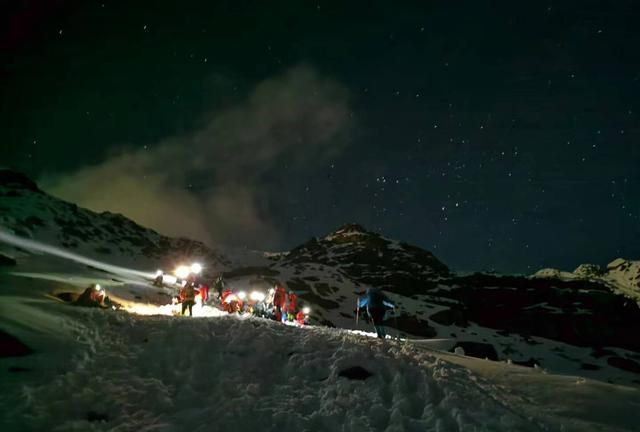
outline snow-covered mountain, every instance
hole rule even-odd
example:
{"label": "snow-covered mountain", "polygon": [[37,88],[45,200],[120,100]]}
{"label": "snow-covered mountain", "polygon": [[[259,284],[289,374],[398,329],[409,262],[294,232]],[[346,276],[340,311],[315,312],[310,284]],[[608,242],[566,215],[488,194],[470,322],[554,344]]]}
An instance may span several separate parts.
{"label": "snow-covered mountain", "polygon": [[[78,430],[173,431],[228,429],[288,432],[304,430],[384,431],[407,430],[469,431],[635,431],[640,386],[639,306],[601,280],[601,271],[585,265],[572,278],[559,274],[538,278],[476,274],[464,276],[454,274],[431,253],[350,224],[284,253],[258,253],[209,247],[195,241],[168,238],[118,215],[93,213],[47,195],[25,176],[0,170],[0,383],[0,431]],[[325,325],[296,328],[260,318],[230,315],[210,306],[195,309],[196,318],[171,317],[170,290],[152,286],[145,270],[197,257],[208,269],[223,271],[232,288],[267,287],[278,281],[299,293],[302,302],[312,307],[312,323]],[[356,323],[355,299],[367,286],[383,287],[398,304],[398,312],[387,320],[392,335],[403,339],[381,341],[372,337],[362,315]],[[126,305],[122,311],[70,307],[62,300],[92,283],[104,285],[110,297]],[[94,261],[96,265],[1,241],[5,234],[43,243]],[[612,280],[630,281],[638,274],[636,264],[618,261],[606,271]]]}
{"label": "snow-covered mountain", "polygon": [[0,170],[0,227],[22,238],[33,239],[90,257],[105,260],[112,263],[148,266],[152,269],[159,265],[168,267],[186,257],[207,261],[209,268],[226,269],[230,264],[229,260],[219,251],[214,250],[198,241],[182,238],[171,238],[139,225],[124,216],[108,212],[96,213],[56,198],[44,192],[31,180],[22,174],[11,170]]}
{"label": "snow-covered mountain", "polygon": [[170,238],[140,226],[120,215],[92,212],[47,195],[26,177],[12,171],[0,171],[0,228],[22,237],[34,239],[107,262],[153,270],[158,266],[170,268],[182,259],[198,259],[212,272],[223,271],[229,284],[235,288],[267,287],[279,281],[298,293],[303,303],[312,307],[312,323],[333,327],[361,330],[370,328],[361,314],[356,321],[356,298],[369,286],[384,288],[398,305],[397,311],[385,321],[393,335],[442,339],[448,349],[463,348],[468,355],[543,367],[557,372],[578,374],[614,382],[640,382],[640,311],[637,304],[619,293],[637,279],[639,267],[636,262],[615,261],[605,273],[592,266],[581,266],[575,273],[544,272],[533,278],[479,274],[460,276],[453,273],[431,253],[415,246],[389,239],[355,224],[348,224],[322,237],[314,238],[286,253],[246,253],[219,248],[213,249],[197,241]]}
{"label": "snow-covered mountain", "polygon": [[317,323],[343,328],[369,328],[362,320],[356,324],[355,298],[369,285],[384,288],[399,305],[397,313],[387,319],[386,324],[397,332],[419,338],[449,339],[451,350],[460,345],[470,355],[497,360],[509,360],[531,366],[535,364],[557,371],[583,374],[604,379],[640,381],[640,341],[636,336],[640,330],[640,311],[636,303],[617,293],[604,283],[588,280],[566,280],[562,278],[534,278],[478,274],[459,276],[453,274],[432,254],[414,246],[390,240],[351,223],[323,237],[313,239],[290,252],[272,256],[270,264],[263,267],[237,268],[228,274],[231,283],[245,284],[256,277],[271,282],[282,281],[313,307]]}
{"label": "snow-covered mountain", "polygon": [[567,280],[584,280],[593,281],[605,284],[614,290],[630,298],[640,302],[640,261],[630,260],[619,258],[611,262],[604,268],[594,264],[581,264],[572,272],[549,268],[543,269],[535,273],[532,277],[537,278],[547,278]]}

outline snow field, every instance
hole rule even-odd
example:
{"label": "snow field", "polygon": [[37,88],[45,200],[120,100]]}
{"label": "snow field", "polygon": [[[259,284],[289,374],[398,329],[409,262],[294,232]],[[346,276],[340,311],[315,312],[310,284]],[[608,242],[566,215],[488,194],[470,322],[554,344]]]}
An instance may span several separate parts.
{"label": "snow field", "polygon": [[[43,385],[24,388],[23,403],[15,419],[25,420],[28,430],[75,431],[181,431],[238,430],[283,431],[425,431],[540,430],[536,425],[513,411],[504,403],[489,394],[500,393],[467,369],[439,360],[434,356],[398,342],[384,342],[339,331],[316,328],[296,328],[265,320],[232,316],[213,318],[175,318],[163,316],[142,316],[98,310],[88,310],[73,314],[83,323],[75,326],[76,336],[86,346],[68,364],[68,372]],[[374,374],[364,382],[339,376],[339,371],[358,365]],[[107,421],[88,421],[89,412],[105,417]]]}

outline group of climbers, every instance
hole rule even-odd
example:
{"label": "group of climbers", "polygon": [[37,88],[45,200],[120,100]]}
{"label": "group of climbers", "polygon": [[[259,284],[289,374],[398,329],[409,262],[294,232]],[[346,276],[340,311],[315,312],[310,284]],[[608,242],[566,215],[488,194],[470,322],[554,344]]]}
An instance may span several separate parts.
{"label": "group of climbers", "polygon": [[298,304],[298,296],[294,291],[287,292],[281,284],[277,283],[273,288],[269,289],[267,296],[259,292],[254,292],[247,296],[245,292],[235,292],[227,287],[222,293],[220,297],[222,308],[229,313],[249,313],[256,316],[273,319],[282,322],[294,322],[300,325],[306,324],[308,320],[308,312],[305,308],[299,309]]}
{"label": "group of climbers", "polygon": [[[228,313],[249,313],[256,316],[273,319],[284,323],[288,322],[304,325],[308,323],[309,308],[299,308],[297,294],[292,291],[288,292],[282,284],[278,283],[265,294],[255,290],[248,296],[242,291],[236,293],[226,285],[221,274],[213,281],[220,307]],[[378,288],[368,288],[364,294],[357,299],[356,324],[360,315],[360,310],[363,309],[372,322],[378,338],[386,339],[386,331],[383,324],[387,310],[396,308],[396,304],[391,300]],[[188,311],[190,316],[193,316],[193,307],[196,303],[196,298],[199,294],[203,306],[210,302],[208,285],[200,281],[198,276],[192,273],[183,282],[178,296],[174,299],[174,303],[180,303],[182,316]],[[78,305],[118,309],[122,306],[110,300],[102,287],[98,284],[92,284],[73,302]],[[154,285],[162,284],[160,272],[154,281]]]}
{"label": "group of climbers", "polygon": [[308,324],[309,308],[299,308],[297,295],[294,291],[287,292],[282,284],[276,283],[274,287],[269,290],[267,294],[255,291],[248,295],[243,291],[236,292],[229,287],[221,275],[216,278],[213,285],[217,296],[213,300],[209,295],[209,286],[199,281],[197,275],[190,275],[184,282],[179,291],[179,295],[175,297],[174,303],[181,303],[181,314],[185,315],[188,310],[190,316],[193,316],[193,307],[196,303],[196,296],[200,296],[201,304],[217,303],[222,310],[229,313],[247,313],[260,317],[272,319],[282,322],[291,322],[300,325]]}
{"label": "group of climbers", "polygon": [[[293,290],[288,292],[282,284],[278,283],[265,294],[254,292],[248,297],[244,291],[236,292],[228,287],[222,275],[219,275],[213,283],[220,308],[229,313],[249,313],[256,316],[273,319],[282,323],[290,322],[305,325],[308,321],[308,308],[299,309],[298,296]],[[386,310],[397,308],[395,304],[379,288],[368,288],[362,297],[358,297],[356,316],[360,316],[360,310],[364,310],[373,324],[377,337],[382,339],[386,338],[386,331],[384,325]],[[196,302],[196,297],[199,293],[203,305],[211,301],[209,294],[209,285],[199,282],[197,275],[191,274],[184,282],[176,301],[182,304],[181,312],[182,316],[188,311],[191,317],[193,313],[193,307]]]}
{"label": "group of climbers", "polygon": [[283,322],[299,322],[304,319],[304,312],[302,309],[298,310],[298,297],[296,293],[291,290],[288,294],[282,284],[276,284],[275,288],[273,288],[273,298],[272,302],[273,308],[273,315],[275,320]]}

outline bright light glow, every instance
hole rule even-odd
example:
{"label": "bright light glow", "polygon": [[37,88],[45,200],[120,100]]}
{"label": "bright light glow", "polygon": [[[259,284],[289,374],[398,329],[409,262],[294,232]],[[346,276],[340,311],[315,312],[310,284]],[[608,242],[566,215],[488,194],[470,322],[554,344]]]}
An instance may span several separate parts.
{"label": "bright light glow", "polygon": [[197,263],[193,263],[190,268],[191,272],[195,274],[199,274],[202,270],[202,268],[201,264]]}
{"label": "bright light glow", "polygon": [[177,282],[177,278],[175,276],[171,275],[163,275],[163,279],[164,283],[169,284],[174,284]]}
{"label": "bright light glow", "polygon": [[101,290],[101,286],[99,284],[95,284],[95,289],[96,291],[100,291]]}
{"label": "bright light glow", "polygon": [[175,276],[171,275],[163,275],[163,281],[167,284],[174,284],[177,282],[177,278]]}
{"label": "bright light glow", "polygon": [[265,297],[265,294],[259,291],[252,291],[250,295],[250,299],[253,301],[259,302],[264,301]]}
{"label": "bright light glow", "polygon": [[238,300],[238,297],[234,294],[229,294],[224,300],[225,303],[230,303]]}
{"label": "bright light glow", "polygon": [[308,315],[310,312],[310,308],[308,307],[304,307],[302,310],[302,312],[306,315]]}
{"label": "bright light glow", "polygon": [[117,266],[81,256],[70,252],[64,249],[52,246],[36,241],[24,239],[4,231],[0,229],[0,242],[11,244],[28,250],[37,251],[60,257],[69,260],[101,269],[113,273],[124,273],[139,276],[145,278],[151,278],[153,273],[144,272]]}
{"label": "bright light glow", "polygon": [[162,270],[157,270],[156,273],[156,277],[161,276],[165,275],[164,274]]}
{"label": "bright light glow", "polygon": [[246,292],[242,291],[239,291],[237,295],[239,299],[244,300],[246,297]]}
{"label": "bright light glow", "polygon": [[179,279],[186,279],[189,275],[190,271],[189,267],[182,265],[177,267],[174,273]]}

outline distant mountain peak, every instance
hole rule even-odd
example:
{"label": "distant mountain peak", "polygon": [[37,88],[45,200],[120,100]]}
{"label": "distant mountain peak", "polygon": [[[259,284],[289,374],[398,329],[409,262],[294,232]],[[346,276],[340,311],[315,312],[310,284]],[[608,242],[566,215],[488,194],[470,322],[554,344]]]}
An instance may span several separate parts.
{"label": "distant mountain peak", "polygon": [[9,187],[15,189],[24,189],[38,193],[42,193],[36,183],[24,174],[10,169],[0,169],[0,186],[4,186]]}
{"label": "distant mountain peak", "polygon": [[362,232],[367,232],[367,230],[361,225],[357,223],[346,223],[339,228],[338,231],[343,231]]}
{"label": "distant mountain peak", "polygon": [[594,264],[581,264],[572,272],[549,268],[542,269],[534,274],[532,278],[570,280],[585,280],[598,281],[610,287],[615,291],[633,299],[640,303],[640,261],[621,258],[617,258],[604,268]]}
{"label": "distant mountain peak", "polygon": [[355,223],[348,223],[343,225],[336,230],[326,236],[325,239],[330,240],[336,238],[357,235],[367,235],[372,233],[366,230],[362,225]]}

